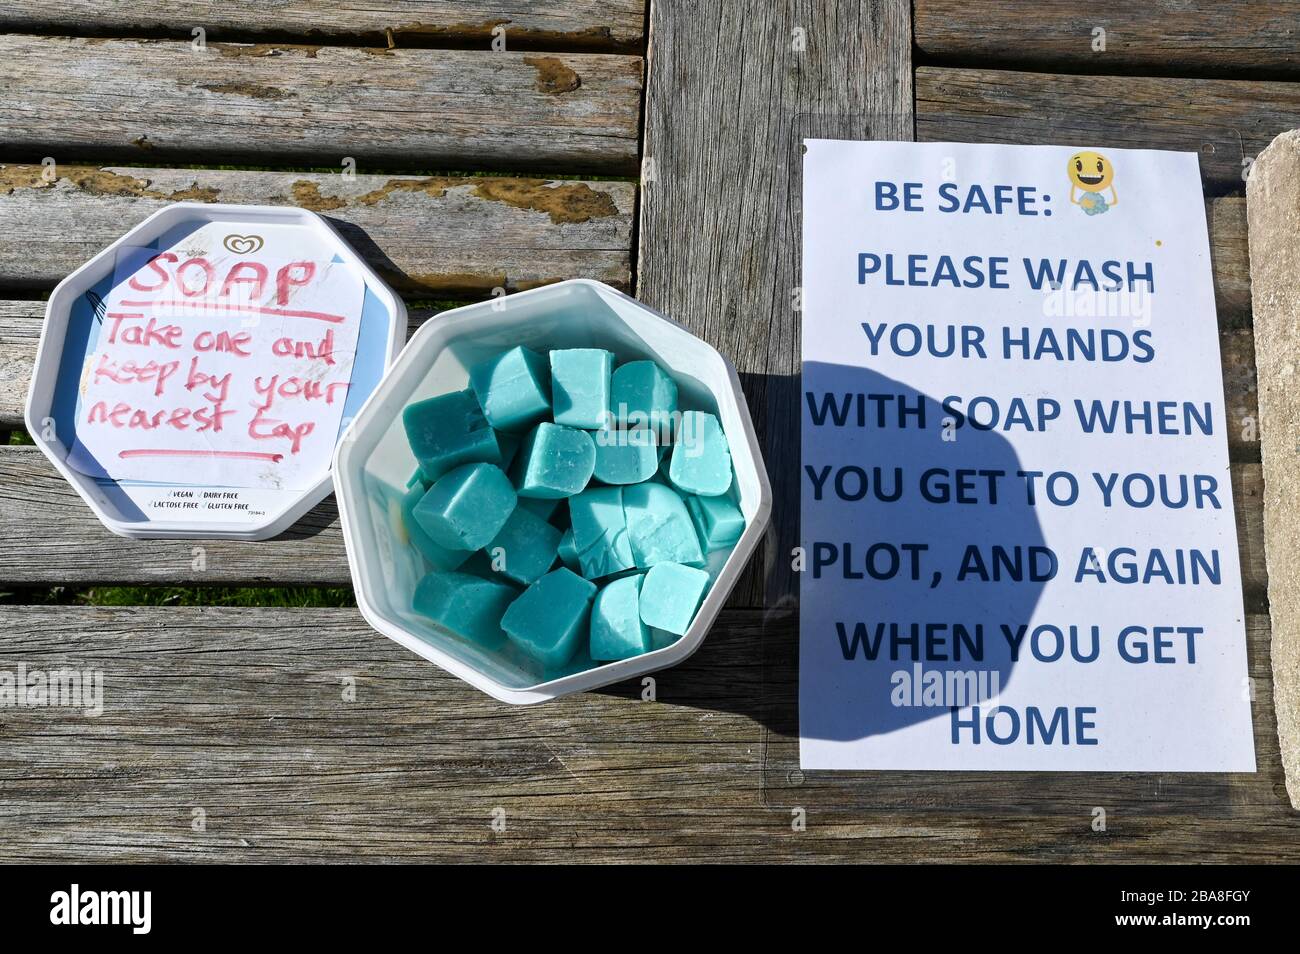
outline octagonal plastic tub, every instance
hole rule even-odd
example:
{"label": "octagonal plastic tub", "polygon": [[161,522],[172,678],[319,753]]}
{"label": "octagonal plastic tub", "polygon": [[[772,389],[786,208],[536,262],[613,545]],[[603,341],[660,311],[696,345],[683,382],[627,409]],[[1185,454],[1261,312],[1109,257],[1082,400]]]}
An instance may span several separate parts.
{"label": "octagonal plastic tub", "polygon": [[[624,680],[676,664],[697,650],[763,535],[770,518],[771,489],[735,368],[715,349],[669,319],[607,285],[592,280],[573,280],[442,313],[421,326],[344,434],[335,453],[334,480],[350,567],[360,611],[376,630],[501,701],[530,704]],[[545,681],[507,652],[489,651],[411,611],[411,596],[426,567],[406,537],[399,506],[416,465],[401,420],[402,410],[412,402],[467,387],[469,367],[517,344],[539,350],[598,347],[614,352],[617,362],[652,358],[677,379],[682,407],[716,412],[730,444],[735,478],[731,492],[747,521],[745,532],[725,560],[709,567],[714,580],[688,631],[673,643],[633,658],[602,664]]]}
{"label": "octagonal plastic tub", "polygon": [[[50,295],[26,404],[25,423],[34,442],[111,532],[125,537],[263,540],[283,532],[331,492],[332,445],[322,456],[320,467],[294,488],[281,486],[273,473],[234,483],[216,481],[207,463],[195,462],[185,482],[114,479],[101,462],[79,445],[79,428],[85,410],[81,405],[89,364],[101,343],[102,305],[113,287],[117,254],[133,250],[145,253],[197,248],[185,256],[222,254],[223,237],[229,252],[241,252],[238,242],[288,249],[291,254],[335,260],[360,278],[363,296],[348,393],[336,437],[377,385],[406,337],[407,316],[404,304],[325,218],[309,211],[288,207],[175,202],[154,212],[61,281]],[[160,509],[178,491],[198,495],[237,495],[241,508],[206,511]],[[140,360],[152,357],[146,348]]]}

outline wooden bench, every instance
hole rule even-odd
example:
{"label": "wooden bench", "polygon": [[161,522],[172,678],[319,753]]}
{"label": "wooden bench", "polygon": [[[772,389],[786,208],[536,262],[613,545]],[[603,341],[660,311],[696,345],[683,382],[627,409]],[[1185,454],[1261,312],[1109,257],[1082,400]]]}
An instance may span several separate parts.
{"label": "wooden bench", "polygon": [[[1178,15],[1135,15],[1116,0],[1102,0],[1082,16],[1053,1],[1032,18],[991,3],[751,0],[722,4],[625,0],[284,3],[43,3],[15,0],[0,15],[0,428],[17,431],[46,293],[63,275],[161,204],[178,200],[292,203],[324,213],[411,302],[413,327],[446,303],[583,275],[630,290],[729,353],[740,370],[778,490],[773,532],[702,649],[685,665],[656,674],[655,702],[635,683],[523,710],[500,705],[371,631],[352,608],[96,606],[51,602],[51,589],[110,584],[173,586],[348,585],[334,502],[325,502],[286,535],[267,543],[130,541],[110,536],[34,447],[0,446],[0,581],[9,594],[0,609],[0,668],[101,668],[106,708],[97,719],[66,709],[0,708],[0,828],[11,857],[45,860],[289,860],[311,858],[430,860],[1300,860],[1300,820],[1286,807],[1272,709],[1266,588],[1241,161],[1300,119],[1299,39],[1264,0],[1223,16],[1208,3]],[[802,136],[1107,144],[1201,151],[1221,334],[1245,598],[1259,768],[1255,775],[799,773],[797,755],[795,582],[787,561],[797,531],[798,382],[799,145]],[[1108,27],[1108,53],[1090,53],[1092,20]],[[1107,809],[1107,831],[1093,831],[1093,808]],[[805,810],[807,830],[791,830],[794,810]]]}

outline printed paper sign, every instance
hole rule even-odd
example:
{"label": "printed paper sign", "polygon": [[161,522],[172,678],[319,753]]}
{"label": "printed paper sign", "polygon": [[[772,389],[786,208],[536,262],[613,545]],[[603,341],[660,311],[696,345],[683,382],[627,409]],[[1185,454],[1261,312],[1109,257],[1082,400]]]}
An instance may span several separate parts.
{"label": "printed paper sign", "polygon": [[809,140],[804,165],[801,655],[800,674],[801,763],[812,769],[1254,771],[1242,594],[1225,432],[1249,424],[1225,417],[1208,236],[1196,155],[1135,150]]}
{"label": "printed paper sign", "polygon": [[270,225],[259,234],[230,234],[230,226],[213,222],[165,250],[128,248],[118,251],[112,288],[98,312],[99,338],[85,363],[72,464],[87,473],[115,480],[283,490],[309,488],[325,472],[334,447],[351,378],[364,292],[363,280],[356,270],[334,258],[334,250],[305,229]]}

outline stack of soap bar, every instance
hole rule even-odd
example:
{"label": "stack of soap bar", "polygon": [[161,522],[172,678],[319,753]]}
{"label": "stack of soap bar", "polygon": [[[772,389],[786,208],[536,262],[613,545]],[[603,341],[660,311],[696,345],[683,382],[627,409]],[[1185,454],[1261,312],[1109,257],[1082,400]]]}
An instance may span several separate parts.
{"label": "stack of soap bar", "polygon": [[466,573],[434,571],[426,575],[417,585],[412,604],[415,612],[425,616],[447,629],[491,649],[501,648],[505,639],[501,624],[503,616],[519,593],[509,585]]}
{"label": "stack of soap bar", "polygon": [[499,533],[516,506],[516,493],[508,477],[496,465],[480,463],[464,465],[443,475],[413,508],[412,515],[433,541],[441,546],[454,549],[475,550],[485,546]]}
{"label": "stack of soap bar", "polygon": [[610,400],[610,384],[613,354],[601,349],[568,349],[550,351],[553,420],[557,424],[580,428],[593,429],[603,427],[609,414]]}
{"label": "stack of soap bar", "polygon": [[716,496],[726,493],[732,482],[731,457],[727,440],[718,420],[713,414],[700,411],[686,411],[681,414],[679,432],[671,456],[668,476],[672,483],[683,492],[703,496]]}
{"label": "stack of soap bar", "polygon": [[487,555],[491,558],[495,569],[510,580],[525,585],[533,583],[549,570],[556,560],[561,531],[550,524],[545,519],[522,507],[516,507],[498,533],[486,546]]}
{"label": "stack of soap bar", "polygon": [[659,563],[647,572],[641,586],[639,602],[641,620],[648,626],[664,630],[679,636],[685,634],[689,628],[702,597],[709,584],[709,574],[703,570],[675,563]]}
{"label": "stack of soap bar", "polygon": [[595,585],[567,569],[559,568],[543,576],[531,585],[508,606],[501,620],[501,627],[516,646],[528,656],[546,668],[555,668],[567,663],[587,637],[591,603],[596,591]]}
{"label": "stack of soap bar", "polygon": [[673,488],[657,482],[646,482],[623,488],[623,501],[628,539],[636,567],[647,569],[661,563],[701,564],[705,560],[697,532],[683,500]]}
{"label": "stack of soap bar", "polygon": [[600,487],[587,490],[569,499],[569,509],[574,546],[582,575],[588,579],[595,579],[633,568],[635,563],[629,540],[624,508],[624,487]]}
{"label": "stack of soap bar", "polygon": [[491,427],[509,431],[522,431],[551,414],[551,397],[548,361],[540,355],[526,348],[516,347],[474,367],[470,373],[471,386]]}
{"label": "stack of soap bar", "polygon": [[404,494],[401,506],[403,524],[409,539],[433,569],[446,571],[456,569],[462,565],[470,555],[469,551],[444,547],[433,540],[414,516],[414,509],[426,493],[424,485],[418,482]]}
{"label": "stack of soap bar", "polygon": [[407,406],[403,413],[403,422],[410,445],[425,481],[434,481],[449,470],[466,463],[477,462],[500,463],[501,457],[496,435],[486,419],[473,392],[465,390],[435,397]]}
{"label": "stack of soap bar", "polygon": [[646,426],[632,429],[604,428],[594,435],[596,453],[593,477],[607,484],[622,485],[639,483],[653,477],[659,465],[659,450],[654,431]]}
{"label": "stack of soap bar", "polygon": [[745,528],[745,520],[738,507],[728,498],[723,496],[703,497],[693,495],[686,498],[686,504],[704,549],[711,552],[730,547],[737,543]]}
{"label": "stack of soap bar", "polygon": [[593,604],[590,628],[590,653],[593,659],[603,661],[626,659],[650,651],[651,647],[650,631],[640,616],[639,597],[643,576],[639,574],[614,580],[601,588]]}
{"label": "stack of soap bar", "polygon": [[699,567],[719,567],[744,530],[745,520],[728,493],[734,481],[730,450],[717,416],[704,410],[680,410],[678,384],[655,361],[636,360],[615,368],[613,353],[597,348],[538,350],[515,346],[471,368],[469,389],[418,402],[405,409],[403,419],[417,467],[404,496],[389,503],[394,523],[435,572],[419,585],[417,610],[486,644],[506,633],[514,647],[502,661],[513,666],[525,654],[547,679],[667,646],[688,630],[712,577]]}
{"label": "stack of soap bar", "polygon": [[678,388],[672,378],[653,361],[644,360],[630,362],[615,369],[611,377],[610,408],[618,424],[622,426],[650,426],[662,435],[678,406]]}
{"label": "stack of soap bar", "polygon": [[569,497],[582,491],[590,480],[595,467],[595,446],[589,434],[583,430],[542,422],[528,435],[518,453],[513,471],[518,494],[523,497],[550,498]]}

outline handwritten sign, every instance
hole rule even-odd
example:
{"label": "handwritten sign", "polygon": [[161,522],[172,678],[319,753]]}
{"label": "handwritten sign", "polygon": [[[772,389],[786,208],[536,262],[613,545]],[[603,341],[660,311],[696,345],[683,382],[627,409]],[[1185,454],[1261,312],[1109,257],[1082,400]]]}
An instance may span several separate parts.
{"label": "handwritten sign", "polygon": [[1226,431],[1251,425],[1225,417],[1208,238],[1196,155],[1132,150],[809,140],[804,167],[802,500],[800,718],[804,768],[1162,771],[1254,771],[1250,696]]}
{"label": "handwritten sign", "polygon": [[231,233],[229,227],[214,222],[165,249],[125,248],[118,252],[111,290],[97,313],[100,334],[84,365],[74,451],[69,461],[84,472],[114,480],[293,490],[312,485],[329,464],[351,378],[364,292],[362,277],[300,231],[271,226],[261,234]]}

